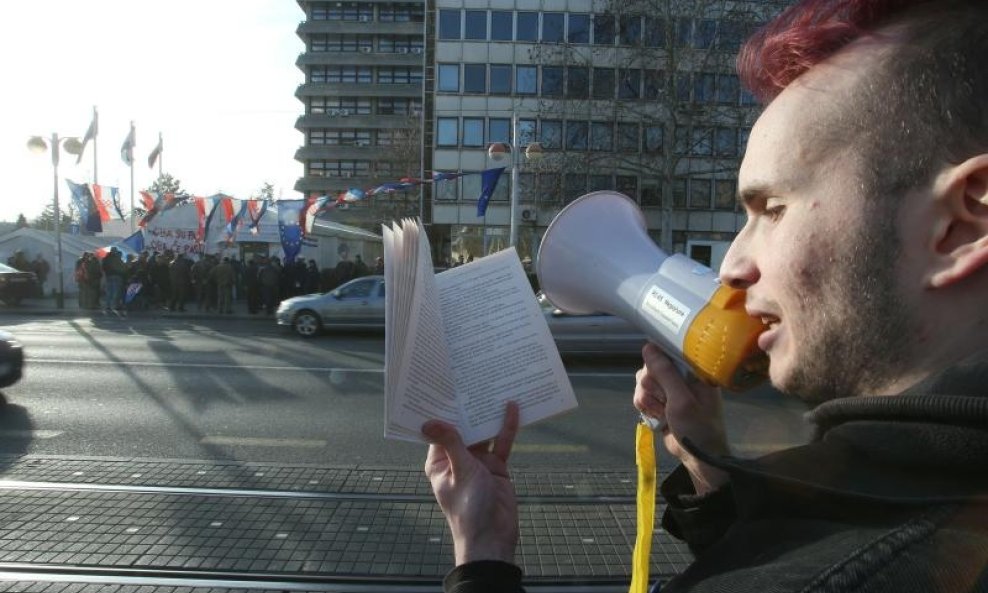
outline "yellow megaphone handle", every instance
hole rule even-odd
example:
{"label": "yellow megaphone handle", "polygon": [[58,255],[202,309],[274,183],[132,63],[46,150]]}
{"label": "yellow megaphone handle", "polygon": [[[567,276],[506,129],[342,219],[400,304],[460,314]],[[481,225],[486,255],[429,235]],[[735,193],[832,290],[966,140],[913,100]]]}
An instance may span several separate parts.
{"label": "yellow megaphone handle", "polygon": [[638,422],[636,429],[636,463],[638,471],[637,500],[637,528],[636,541],[633,554],[632,577],[629,593],[648,593],[650,553],[654,527],[655,501],[657,474],[654,444],[654,433],[651,427],[644,422]]}

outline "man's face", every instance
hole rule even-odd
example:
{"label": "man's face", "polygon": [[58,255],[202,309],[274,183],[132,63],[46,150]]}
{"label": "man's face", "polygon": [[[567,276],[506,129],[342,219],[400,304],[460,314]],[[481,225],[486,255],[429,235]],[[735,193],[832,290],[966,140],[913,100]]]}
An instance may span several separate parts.
{"label": "man's face", "polygon": [[775,387],[814,402],[866,392],[880,392],[893,379],[910,352],[908,335],[916,329],[904,300],[899,296],[896,266],[899,241],[895,213],[874,197],[865,195],[860,159],[853,145],[820,142],[820,130],[825,130],[844,103],[840,98],[854,81],[847,69],[827,68],[822,72],[812,71],[792,85],[765,109],[752,131],[739,176],[739,191],[749,218],[725,259],[721,273],[723,283],[747,289],[747,312],[766,321],[769,329],[760,336],[759,346],[770,355],[770,378]]}

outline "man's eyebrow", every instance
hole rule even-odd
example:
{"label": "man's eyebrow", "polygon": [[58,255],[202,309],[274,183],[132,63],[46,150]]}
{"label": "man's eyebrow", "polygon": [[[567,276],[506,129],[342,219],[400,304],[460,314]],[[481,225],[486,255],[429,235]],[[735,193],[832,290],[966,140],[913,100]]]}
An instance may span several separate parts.
{"label": "man's eyebrow", "polygon": [[771,193],[767,184],[756,184],[738,190],[736,198],[739,205],[746,208],[750,208],[753,202],[763,199]]}

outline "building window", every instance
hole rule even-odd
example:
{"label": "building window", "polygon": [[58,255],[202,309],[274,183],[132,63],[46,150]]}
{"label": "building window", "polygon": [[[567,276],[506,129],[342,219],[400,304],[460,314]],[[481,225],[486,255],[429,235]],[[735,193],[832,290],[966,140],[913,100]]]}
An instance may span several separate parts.
{"label": "building window", "polygon": [[689,147],[690,139],[689,127],[683,126],[677,126],[674,131],[674,143],[673,150],[675,155],[685,155],[689,153],[690,145]]}
{"label": "building window", "polygon": [[732,74],[719,74],[717,77],[717,84],[716,99],[717,103],[727,105],[737,105],[740,87],[738,77]]}
{"label": "building window", "polygon": [[439,71],[438,91],[443,92],[451,92],[458,93],[460,89],[459,77],[460,73],[460,68],[458,64],[440,64],[438,69]]}
{"label": "building window", "polygon": [[555,120],[542,120],[540,128],[540,142],[545,149],[558,149],[562,147],[562,122]]}
{"label": "building window", "polygon": [[512,74],[512,69],[511,65],[501,64],[492,64],[490,67],[490,80],[489,85],[491,94],[510,95],[512,90],[511,80]]}
{"label": "building window", "polygon": [[596,14],[593,18],[593,43],[596,45],[614,45],[615,41],[615,19],[613,15],[605,14]]}
{"label": "building window", "polygon": [[424,8],[422,4],[418,3],[398,3],[394,4],[380,4],[378,10],[378,19],[382,22],[422,22],[424,17]]}
{"label": "building window", "polygon": [[666,47],[666,22],[663,18],[647,16],[645,19],[644,40],[645,46],[653,48],[662,48]]}
{"label": "building window", "polygon": [[511,120],[506,118],[490,118],[488,122],[488,142],[493,143],[498,142],[511,143]]}
{"label": "building window", "polygon": [[664,128],[660,125],[645,126],[644,143],[644,151],[647,153],[658,153],[662,152],[663,148]]}
{"label": "building window", "polygon": [[314,66],[309,69],[310,82],[317,83],[372,83],[373,69],[369,66]]}
{"label": "building window", "polygon": [[676,47],[684,48],[691,46],[692,34],[692,19],[683,17],[676,19],[675,23],[676,43]]}
{"label": "building window", "polygon": [[491,40],[498,41],[513,41],[513,13],[509,11],[491,11]]}
{"label": "building window", "polygon": [[698,19],[695,24],[693,38],[693,47],[700,49],[707,49],[713,47],[714,42],[717,30],[717,21],[710,19]]}
{"label": "building window", "polygon": [[641,96],[641,70],[637,69],[620,69],[619,72],[621,82],[618,88],[618,95],[620,99],[639,99]]}
{"label": "building window", "polygon": [[378,39],[378,51],[385,53],[406,53],[417,50],[421,52],[423,45],[422,37],[412,36],[385,36]]}
{"label": "building window", "polygon": [[538,173],[537,177],[538,193],[541,204],[557,204],[561,202],[562,198],[562,185],[559,173]]}
{"label": "building window", "polygon": [[516,41],[525,41],[538,42],[539,34],[538,12],[517,12],[517,26]]}
{"label": "building window", "polygon": [[744,154],[748,141],[750,133],[750,128],[740,128],[738,134],[738,154]]}
{"label": "building window", "polygon": [[463,132],[462,145],[465,147],[481,147],[485,146],[484,137],[484,118],[463,118]]}
{"label": "building window", "polygon": [[590,40],[590,16],[587,14],[568,14],[568,30],[567,39],[569,43],[578,44],[588,44]]}
{"label": "building window", "polygon": [[686,208],[687,186],[687,178],[677,178],[673,180],[673,208]]}
{"label": "building window", "polygon": [[712,73],[704,73],[696,72],[693,77],[693,101],[699,104],[708,104],[713,103],[716,97],[715,92],[716,75]]}
{"label": "building window", "polygon": [[646,100],[656,100],[662,95],[664,83],[664,73],[659,70],[645,70],[644,75],[644,90],[643,95]]}
{"label": "building window", "polygon": [[615,70],[612,68],[593,68],[593,99],[613,99],[615,95]]}
{"label": "building window", "polygon": [[537,93],[537,88],[538,78],[536,66],[522,66],[520,65],[515,67],[515,88],[517,94],[528,95],[533,95]]}
{"label": "building window", "polygon": [[712,128],[704,126],[697,126],[692,129],[691,138],[691,153],[700,156],[708,156],[712,155]]}
{"label": "building window", "polygon": [[568,203],[581,196],[587,193],[588,176],[585,174],[569,173],[564,176],[564,186],[563,190],[565,203]]}
{"label": "building window", "polygon": [[679,102],[686,103],[690,102],[690,98],[691,82],[690,73],[686,72],[677,72],[675,79],[676,100]]}
{"label": "building window", "polygon": [[470,40],[487,40],[487,12],[478,10],[465,10],[465,17],[464,38]]}
{"label": "building window", "polygon": [[613,137],[614,127],[612,123],[608,122],[592,122],[590,128],[590,148],[594,151],[604,151],[609,152],[614,150]]}
{"label": "building window", "polygon": [[736,198],[735,182],[732,180],[717,180],[714,187],[715,195],[714,193],[715,208],[721,210],[735,210]]}
{"label": "building window", "polygon": [[642,206],[661,206],[661,186],[647,185],[642,187],[641,194],[641,202]]}
{"label": "building window", "polygon": [[542,16],[542,41],[549,43],[562,43],[565,39],[564,31],[565,15],[562,13],[545,12]]}
{"label": "building window", "polygon": [[458,139],[458,118],[447,118],[441,117],[437,119],[437,146],[456,146]]}
{"label": "building window", "polygon": [[417,67],[380,67],[378,70],[378,84],[417,84],[421,83],[422,75],[421,69]]}
{"label": "building window", "polygon": [[718,26],[718,33],[716,43],[717,48],[728,53],[735,53],[739,51],[741,42],[747,35],[747,28],[745,23],[737,20],[721,20]]}
{"label": "building window", "polygon": [[732,127],[715,127],[714,146],[714,153],[718,156],[736,156],[737,152],[737,138],[736,129]]}
{"label": "building window", "polygon": [[641,44],[642,32],[641,23],[643,18],[639,15],[622,15],[620,18],[620,45],[629,46],[638,46]]}
{"label": "building window", "polygon": [[617,175],[615,179],[615,188],[617,191],[626,195],[636,202],[638,202],[638,178],[635,176]]}
{"label": "building window", "polygon": [[588,191],[594,192],[592,191],[612,190],[614,187],[611,175],[589,175],[589,182]]}
{"label": "building window", "polygon": [[583,99],[588,98],[590,90],[590,69],[586,67],[574,66],[570,66],[566,68],[566,96],[570,98]]}
{"label": "building window", "polygon": [[711,205],[711,191],[712,187],[711,180],[707,179],[690,179],[689,207],[692,209],[710,209]]}
{"label": "building window", "polygon": [[619,123],[617,126],[617,151],[627,153],[638,153],[640,144],[639,133],[639,125],[632,123]]}
{"label": "building window", "polygon": [[459,191],[459,179],[453,179],[433,184],[435,191],[435,196],[437,200],[449,201],[453,201],[457,200]]}
{"label": "building window", "polygon": [[541,95],[548,97],[563,96],[563,68],[554,66],[542,66],[542,82]]}
{"label": "building window", "polygon": [[464,64],[463,81],[463,93],[486,93],[486,64]]}
{"label": "building window", "polygon": [[421,99],[413,98],[402,98],[379,98],[377,101],[377,114],[382,115],[418,115],[421,111]]}
{"label": "building window", "polygon": [[537,140],[537,124],[536,120],[526,119],[519,119],[517,123],[517,135],[518,133],[517,143],[519,147],[525,147]]}
{"label": "building window", "polygon": [[566,150],[579,151],[587,150],[588,146],[588,133],[589,129],[588,122],[584,121],[566,121]]}
{"label": "building window", "polygon": [[461,33],[460,10],[439,10],[439,38],[442,40],[457,40],[461,39]]}

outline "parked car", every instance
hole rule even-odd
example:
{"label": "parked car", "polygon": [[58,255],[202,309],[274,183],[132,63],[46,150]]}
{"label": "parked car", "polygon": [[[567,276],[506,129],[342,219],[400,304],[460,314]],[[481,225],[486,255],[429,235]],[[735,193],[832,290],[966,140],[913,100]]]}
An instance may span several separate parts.
{"label": "parked car", "polygon": [[[277,321],[279,325],[292,327],[302,337],[311,337],[328,328],[351,329],[384,329],[385,292],[383,276],[368,276],[353,280],[327,293],[293,297],[282,302],[277,313]],[[647,337],[624,319],[605,314],[572,315],[562,312],[546,300],[540,293],[537,297],[551,332],[561,353],[565,355],[638,356]]]}
{"label": "parked car", "polygon": [[6,331],[0,330],[0,388],[9,386],[20,380],[22,376],[24,356],[22,346],[13,335]]}
{"label": "parked car", "polygon": [[371,329],[384,328],[385,300],[384,277],[379,275],[356,278],[327,293],[294,297],[282,301],[278,309],[276,317],[278,325],[290,326],[302,337],[311,337],[328,328],[354,328]]}
{"label": "parked car", "polygon": [[40,285],[34,272],[26,272],[20,271],[8,265],[0,263],[0,300],[7,304],[15,305],[25,298],[37,297],[40,293]]}

